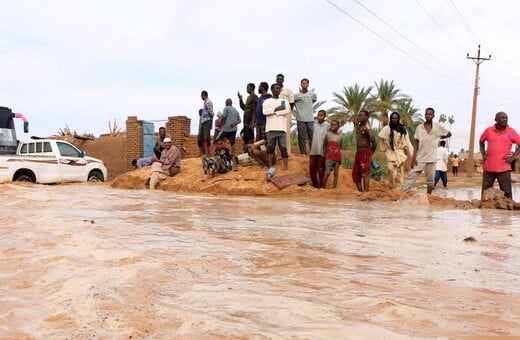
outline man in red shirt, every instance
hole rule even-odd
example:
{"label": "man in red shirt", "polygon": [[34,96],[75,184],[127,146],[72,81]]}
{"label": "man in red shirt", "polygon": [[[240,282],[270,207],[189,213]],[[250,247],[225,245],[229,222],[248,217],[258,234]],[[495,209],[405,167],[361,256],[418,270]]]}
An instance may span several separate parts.
{"label": "man in red shirt", "polygon": [[[511,163],[520,153],[520,148],[517,148],[515,152],[511,154],[512,144],[520,145],[520,137],[514,129],[508,126],[508,118],[506,112],[498,112],[495,116],[495,120],[496,124],[486,129],[481,136],[479,141],[481,154],[484,161],[483,166],[482,193],[487,189],[493,186],[495,179],[497,179],[499,184],[500,190],[503,191],[506,198],[512,199],[511,172]],[[487,151],[484,143],[487,142]]]}

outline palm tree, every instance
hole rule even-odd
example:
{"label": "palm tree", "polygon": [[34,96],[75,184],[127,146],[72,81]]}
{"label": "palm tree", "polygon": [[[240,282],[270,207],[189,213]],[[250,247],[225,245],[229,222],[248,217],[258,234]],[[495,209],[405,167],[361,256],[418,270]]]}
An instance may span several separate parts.
{"label": "palm tree", "polygon": [[377,93],[372,96],[371,106],[370,109],[375,112],[380,113],[375,117],[384,126],[388,124],[388,113],[395,110],[400,101],[410,99],[408,95],[401,93],[401,91],[395,87],[393,80],[391,82],[381,79],[379,83],[375,83]]}
{"label": "palm tree", "polygon": [[413,100],[409,98],[410,99],[404,99],[398,102],[395,109],[400,115],[401,119],[401,123],[407,128],[411,141],[413,142],[413,137],[415,133],[417,126],[424,122],[423,116],[419,113],[419,109],[413,105]]}
{"label": "palm tree", "polygon": [[344,86],[341,93],[334,92],[332,101],[339,105],[328,110],[329,119],[335,119],[339,121],[341,127],[348,123],[357,123],[357,115],[361,109],[365,107],[370,97],[370,93],[372,90],[371,86],[367,88],[361,87],[356,83],[355,85],[346,87]]}

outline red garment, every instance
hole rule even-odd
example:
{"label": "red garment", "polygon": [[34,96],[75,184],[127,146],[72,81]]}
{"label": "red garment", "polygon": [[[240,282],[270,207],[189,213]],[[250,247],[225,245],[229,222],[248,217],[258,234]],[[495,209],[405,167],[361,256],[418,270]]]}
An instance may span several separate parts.
{"label": "red garment", "polygon": [[327,141],[326,148],[326,158],[327,160],[342,161],[341,147],[341,143],[334,141]]}
{"label": "red garment", "polygon": [[360,151],[356,153],[353,167],[352,172],[352,176],[354,183],[360,183],[363,175],[367,175],[371,172],[372,154],[372,150],[366,150],[364,151]]}
{"label": "red garment", "polygon": [[325,174],[325,157],[318,155],[310,155],[309,162],[309,170],[312,183],[315,188],[321,188],[324,180]]}
{"label": "red garment", "polygon": [[496,172],[498,173],[507,171],[511,171],[511,164],[504,160],[509,156],[513,144],[520,145],[520,137],[514,129],[506,125],[505,131],[498,132],[495,125],[492,126],[487,128],[480,137],[480,142],[482,143],[487,141],[487,158],[483,164],[483,169],[488,172]]}

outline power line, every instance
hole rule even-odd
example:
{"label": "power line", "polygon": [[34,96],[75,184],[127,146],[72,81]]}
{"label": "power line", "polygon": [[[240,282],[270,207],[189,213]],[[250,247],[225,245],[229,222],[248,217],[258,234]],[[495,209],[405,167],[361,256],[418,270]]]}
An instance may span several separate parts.
{"label": "power line", "polygon": [[462,22],[467,31],[472,35],[476,43],[478,44],[480,41],[477,36],[473,30],[469,25],[467,21],[466,21],[464,17],[455,5],[452,0],[447,0],[447,1],[450,5],[456,14]]}
{"label": "power line", "polygon": [[427,50],[422,47],[411,40],[403,34],[398,30],[384,20],[358,0],[355,0],[356,4],[357,3],[366,10],[374,16],[381,22],[389,28],[411,44],[441,64],[459,72],[461,72],[461,71],[446,63],[441,60]]}
{"label": "power line", "polygon": [[385,42],[419,64],[427,68],[441,76],[453,82],[465,86],[468,84],[456,80],[438,71],[432,67],[424,63],[410,54],[393,43],[376,32],[356,18],[349,13],[345,10],[337,5],[331,0],[324,0],[341,12],[349,17],[360,25]]}
{"label": "power line", "polygon": [[[481,41],[476,34],[462,14],[456,6],[452,0],[446,0],[450,5],[452,9],[463,24],[466,29],[474,39],[477,44]],[[483,44],[480,44],[485,48],[491,52],[494,56],[494,57],[511,68],[516,72],[520,72],[520,67],[519,67],[511,61],[506,58],[496,54],[494,51]],[[498,72],[510,77],[511,76],[504,72],[498,71]],[[515,81],[519,79],[514,78]],[[491,67],[496,70],[498,69]]]}
{"label": "power line", "polygon": [[445,34],[456,46],[460,49],[465,52],[465,50],[463,46],[451,36],[437,20],[423,7],[419,1],[420,0],[416,0],[416,2],[418,5],[430,18]]}

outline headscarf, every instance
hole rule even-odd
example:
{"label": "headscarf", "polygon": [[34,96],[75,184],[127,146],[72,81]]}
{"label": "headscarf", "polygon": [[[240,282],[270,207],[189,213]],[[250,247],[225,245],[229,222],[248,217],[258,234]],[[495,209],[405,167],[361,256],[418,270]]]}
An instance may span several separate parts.
{"label": "headscarf", "polygon": [[[407,134],[407,131],[404,125],[400,123],[400,114],[397,112],[392,112],[390,116],[389,126],[390,128],[390,145],[392,150],[395,150],[394,143],[394,131],[397,131],[402,136]],[[397,124],[392,124],[392,120],[391,119],[392,115],[396,115],[398,116],[398,120]]]}

